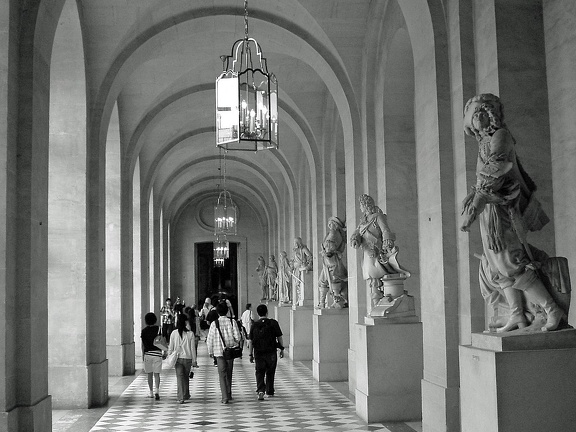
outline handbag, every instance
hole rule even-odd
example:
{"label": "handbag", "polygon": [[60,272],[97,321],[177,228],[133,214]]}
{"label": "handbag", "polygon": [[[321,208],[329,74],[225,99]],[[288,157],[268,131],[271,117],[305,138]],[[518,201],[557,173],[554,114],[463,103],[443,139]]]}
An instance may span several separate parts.
{"label": "handbag", "polygon": [[[220,329],[218,319],[215,322],[222,341],[224,346],[223,353],[223,358],[226,360],[231,360],[242,357],[243,350],[241,346],[227,347]],[[232,319],[231,321],[231,325],[234,325]]]}
{"label": "handbag", "polygon": [[182,341],[179,346],[176,350],[170,354],[169,354],[165,360],[163,360],[163,367],[168,368],[173,368],[175,365],[179,356],[179,352],[184,340],[182,337]]}
{"label": "handbag", "polygon": [[168,350],[168,346],[167,342],[165,338],[161,333],[161,329],[159,329],[159,331],[158,335],[154,338],[153,345],[163,351],[167,351]]}

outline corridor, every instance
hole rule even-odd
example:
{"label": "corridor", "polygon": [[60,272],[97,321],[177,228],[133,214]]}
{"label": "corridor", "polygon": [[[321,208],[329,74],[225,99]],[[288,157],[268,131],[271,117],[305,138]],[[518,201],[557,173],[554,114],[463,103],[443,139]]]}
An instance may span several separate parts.
{"label": "corridor", "polygon": [[314,381],[310,370],[305,364],[280,358],[276,376],[276,396],[259,402],[254,391],[254,366],[249,363],[247,356],[235,362],[233,381],[233,402],[228,405],[221,404],[217,372],[207,354],[206,346],[202,341],[198,347],[199,365],[191,382],[191,399],[183,405],[177,404],[175,374],[173,369],[164,371],[161,376],[160,400],[149,399],[146,375],[139,373],[128,386],[122,384],[130,381],[132,377],[111,378],[111,398],[108,408],[91,410],[53,411],[53,432],[123,431],[252,431],[366,431],[411,432],[422,430],[420,422],[385,424],[377,423],[368,425],[356,416],[354,404],[334,386]]}

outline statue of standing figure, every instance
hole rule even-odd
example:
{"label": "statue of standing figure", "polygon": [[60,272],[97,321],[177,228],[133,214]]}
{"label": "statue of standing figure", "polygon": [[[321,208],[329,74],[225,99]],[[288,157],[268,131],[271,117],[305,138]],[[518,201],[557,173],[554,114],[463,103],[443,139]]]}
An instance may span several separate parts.
{"label": "statue of standing figure", "polygon": [[294,246],[293,250],[294,254],[292,261],[292,266],[293,286],[295,293],[293,297],[293,304],[302,306],[304,303],[304,296],[305,282],[304,282],[306,274],[313,269],[313,258],[311,253],[300,237],[296,237],[294,240]]}
{"label": "statue of standing figure", "polygon": [[287,255],[286,251],[281,251],[279,258],[279,267],[278,280],[279,304],[287,304],[291,303],[291,287],[292,272],[291,263]]}
{"label": "statue of standing figure", "polygon": [[[343,256],[346,246],[346,232],[345,223],[341,221],[338,217],[334,216],[329,218],[328,223],[328,231],[322,243],[322,254],[323,268],[319,278],[319,302],[318,307],[323,308],[342,308],[347,307],[347,270],[343,262]],[[328,293],[332,295],[333,302],[329,307],[328,303]]]}
{"label": "statue of standing figure", "polygon": [[462,203],[463,222],[460,230],[468,232],[472,223],[478,218],[482,237],[483,251],[479,272],[481,292],[493,315],[488,325],[491,331],[504,332],[519,329],[523,332],[534,331],[549,331],[566,327],[571,287],[570,286],[567,259],[560,257],[549,258],[546,253],[537,249],[528,243],[526,238],[527,232],[540,230],[549,220],[534,195],[536,185],[524,169],[516,154],[516,142],[504,122],[503,108],[499,98],[492,94],[481,94],[470,99],[464,108],[464,128],[466,133],[476,137],[479,147],[476,171],[477,183]]}
{"label": "statue of standing figure", "polygon": [[260,288],[261,288],[262,296],[261,301],[268,300],[268,280],[267,269],[265,261],[263,256],[258,256],[258,266],[255,271],[258,273]]}
{"label": "statue of standing figure", "polygon": [[390,229],[387,222],[387,217],[375,203],[371,196],[364,194],[359,197],[360,207],[363,215],[357,228],[351,237],[350,242],[351,246],[356,249],[360,248],[363,252],[362,271],[371,293],[371,316],[399,317],[415,315],[415,309],[413,297],[407,295],[403,287],[404,280],[410,276],[409,272],[401,267],[397,259],[399,249],[395,244],[395,235]]}
{"label": "statue of standing figure", "polygon": [[275,301],[278,299],[278,287],[277,283],[278,271],[278,266],[275,260],[275,255],[270,255],[268,264],[267,269],[267,281],[269,293],[268,299]]}

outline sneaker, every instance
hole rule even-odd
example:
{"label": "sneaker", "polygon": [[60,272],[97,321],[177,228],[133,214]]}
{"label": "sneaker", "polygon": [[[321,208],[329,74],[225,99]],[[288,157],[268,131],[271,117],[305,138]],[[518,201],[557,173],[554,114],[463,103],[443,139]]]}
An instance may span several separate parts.
{"label": "sneaker", "polygon": [[267,394],[266,397],[268,398],[272,398],[276,395],[272,394]]}
{"label": "sneaker", "polygon": [[178,400],[179,405],[180,404],[184,404],[184,400]]}
{"label": "sneaker", "polygon": [[149,398],[153,398],[154,396],[155,395],[151,392],[145,397]]}
{"label": "sneaker", "polygon": [[224,399],[220,402],[222,402],[222,404],[229,404],[229,400],[228,399]]}
{"label": "sneaker", "polygon": [[154,393],[156,394],[154,396],[155,400],[160,400],[160,397],[158,393]]}
{"label": "sneaker", "polygon": [[264,392],[259,392],[258,395],[258,400],[264,400]]}

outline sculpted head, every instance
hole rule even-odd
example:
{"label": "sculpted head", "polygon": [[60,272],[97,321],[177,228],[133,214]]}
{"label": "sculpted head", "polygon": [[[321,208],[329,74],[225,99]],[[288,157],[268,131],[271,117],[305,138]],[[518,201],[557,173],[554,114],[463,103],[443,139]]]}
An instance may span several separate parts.
{"label": "sculpted head", "polygon": [[328,229],[331,230],[340,230],[345,229],[345,223],[336,216],[333,216],[329,218],[328,223]]}
{"label": "sculpted head", "polygon": [[259,256],[258,258],[258,262],[262,264],[266,261],[264,259],[263,256]]}
{"label": "sculpted head", "polygon": [[302,245],[302,238],[300,237],[295,237],[294,240],[294,244],[295,248],[300,248]]}
{"label": "sculpted head", "polygon": [[497,130],[504,127],[504,120],[503,107],[498,96],[489,93],[474,96],[466,103],[464,111],[464,130],[467,135],[478,137],[482,131],[490,136]]}
{"label": "sculpted head", "polygon": [[360,207],[360,208],[363,213],[370,212],[368,213],[372,213],[375,211],[376,207],[374,200],[372,197],[366,194],[364,194],[359,197]]}
{"label": "sculpted head", "polygon": [[275,261],[275,257],[274,255],[270,255],[269,257],[269,261]]}

